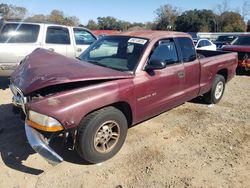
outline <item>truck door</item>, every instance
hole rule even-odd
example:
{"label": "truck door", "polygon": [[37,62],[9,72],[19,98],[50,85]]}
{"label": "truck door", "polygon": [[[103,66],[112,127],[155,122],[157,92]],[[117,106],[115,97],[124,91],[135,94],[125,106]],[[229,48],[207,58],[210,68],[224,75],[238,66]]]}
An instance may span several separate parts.
{"label": "truck door", "polygon": [[47,26],[45,30],[45,34],[43,48],[59,53],[63,55],[67,56],[67,47],[71,45],[70,37],[68,28],[67,27],[59,26]]}
{"label": "truck door", "polygon": [[135,91],[137,107],[137,113],[138,121],[145,119],[171,108],[183,102],[181,99],[183,97],[184,73],[184,66],[181,62],[178,57],[175,43],[173,39],[165,39],[157,42],[154,47],[149,58],[148,63],[155,60],[158,61],[163,61],[167,64],[166,68],[161,69],[157,70],[150,70],[142,72],[142,74],[137,76],[135,82],[137,81]]}
{"label": "truck door", "polygon": [[184,78],[185,82],[184,87],[183,89],[185,93],[184,97],[184,101],[186,101],[190,100],[194,98],[198,95],[200,87],[200,65],[199,61],[196,57],[196,51],[194,47],[193,43],[191,39],[187,37],[181,37],[175,39],[177,44],[178,48],[177,48],[179,52],[182,63],[183,61],[184,67]]}
{"label": "truck door", "polygon": [[96,42],[96,37],[87,30],[83,28],[73,28],[75,47],[75,56],[78,57],[82,52],[88,48],[90,44],[92,44],[95,40]]}

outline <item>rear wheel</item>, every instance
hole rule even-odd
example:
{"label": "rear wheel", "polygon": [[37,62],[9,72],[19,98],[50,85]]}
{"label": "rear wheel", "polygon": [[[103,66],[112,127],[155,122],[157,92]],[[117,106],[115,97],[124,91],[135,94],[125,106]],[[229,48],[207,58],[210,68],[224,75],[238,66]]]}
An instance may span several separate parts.
{"label": "rear wheel", "polygon": [[82,158],[87,161],[91,163],[98,163],[109,159],[115,155],[119,151],[123,144],[125,140],[127,132],[127,127],[128,127],[126,118],[121,111],[114,107],[106,107],[96,111],[86,116],[81,122],[79,126],[77,137],[77,151]]}
{"label": "rear wheel", "polygon": [[225,79],[222,75],[218,75],[218,73],[215,77],[215,78],[213,82],[211,90],[207,93],[204,94],[204,99],[207,103],[211,104],[215,104],[219,102],[221,99],[224,93],[225,87]]}

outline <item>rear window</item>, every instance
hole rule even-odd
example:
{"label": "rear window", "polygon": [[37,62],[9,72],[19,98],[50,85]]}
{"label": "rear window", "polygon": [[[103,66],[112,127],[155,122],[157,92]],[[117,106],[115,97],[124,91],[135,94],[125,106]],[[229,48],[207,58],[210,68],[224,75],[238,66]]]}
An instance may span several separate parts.
{"label": "rear window", "polygon": [[232,44],[233,45],[246,45],[246,46],[250,45],[250,35],[248,36],[240,36],[233,41]]}
{"label": "rear window", "polygon": [[0,33],[0,43],[35,43],[37,40],[40,27],[39,25],[26,24],[22,24],[12,23],[10,24],[5,24],[2,29]]}
{"label": "rear window", "polygon": [[184,37],[180,38],[175,39],[178,41],[180,48],[182,56],[182,61],[185,62],[190,62],[195,60],[196,58],[196,53],[192,40],[189,38]]}

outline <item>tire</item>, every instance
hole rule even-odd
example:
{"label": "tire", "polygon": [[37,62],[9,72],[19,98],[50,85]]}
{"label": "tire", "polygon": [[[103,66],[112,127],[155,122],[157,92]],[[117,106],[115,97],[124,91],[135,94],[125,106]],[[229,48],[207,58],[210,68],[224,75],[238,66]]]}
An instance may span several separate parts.
{"label": "tire", "polygon": [[115,155],[121,148],[126,138],[128,126],[127,119],[121,111],[114,107],[110,106],[96,111],[91,113],[82,119],[79,126],[76,141],[76,149],[79,155],[85,160],[91,163],[99,163],[109,159]]}
{"label": "tire", "polygon": [[212,87],[210,91],[204,94],[204,96],[203,96],[205,101],[210,104],[214,104],[218,103],[221,99],[224,93],[225,87],[225,78],[221,75],[216,74],[215,78],[213,82]]}

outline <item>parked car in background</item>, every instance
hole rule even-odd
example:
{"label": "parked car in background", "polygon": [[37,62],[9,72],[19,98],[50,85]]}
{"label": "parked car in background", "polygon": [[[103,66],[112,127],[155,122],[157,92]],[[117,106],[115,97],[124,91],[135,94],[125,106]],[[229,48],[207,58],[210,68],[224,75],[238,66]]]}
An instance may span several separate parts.
{"label": "parked car in background", "polygon": [[[35,50],[16,70],[11,76],[10,87],[13,93],[13,104],[21,107],[26,115],[25,125],[26,135],[31,146],[48,161],[55,164],[60,162],[64,159],[47,144],[56,135],[64,135],[64,142],[71,137],[73,146],[82,158],[91,163],[99,163],[112,157],[120,150],[125,140],[128,128],[165,111],[175,107],[198,96],[203,96],[207,103],[218,103],[222,98],[225,88],[225,83],[233,78],[237,64],[237,53],[198,50],[205,58],[199,59],[190,36],[184,33],[160,31],[133,31],[109,36],[104,36],[91,45],[87,50],[80,55],[78,60],[70,58],[42,49]],[[47,136],[51,139],[43,139]]]}
{"label": "parked car in background", "polygon": [[239,67],[244,69],[246,70],[250,70],[250,34],[246,34],[238,36],[235,40],[231,42],[231,45],[226,45],[222,47],[222,50],[236,52],[238,52],[238,60],[239,58],[238,65]]}
{"label": "parked car in background", "polygon": [[196,33],[198,32],[188,32],[188,33],[191,37],[195,45],[197,43],[200,38],[198,34]]}
{"label": "parked car in background", "polygon": [[219,49],[224,45],[229,45],[236,37],[237,39],[237,35],[222,35],[218,36],[216,40],[212,42],[216,45],[217,49]]}
{"label": "parked car in background", "polygon": [[11,22],[4,22],[0,30],[0,76],[9,76],[16,68],[24,57],[30,53],[37,48],[43,48],[48,49],[51,51],[59,53],[68,57],[74,58],[79,56],[86,48],[96,40],[96,36],[89,31],[88,29],[80,27],[73,27],[61,25],[39,23]]}
{"label": "parked car in background", "polygon": [[196,44],[195,47],[197,50],[209,50],[216,51],[216,49],[217,49],[215,44],[213,44],[210,40],[206,39],[199,39]]}

